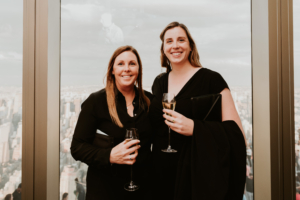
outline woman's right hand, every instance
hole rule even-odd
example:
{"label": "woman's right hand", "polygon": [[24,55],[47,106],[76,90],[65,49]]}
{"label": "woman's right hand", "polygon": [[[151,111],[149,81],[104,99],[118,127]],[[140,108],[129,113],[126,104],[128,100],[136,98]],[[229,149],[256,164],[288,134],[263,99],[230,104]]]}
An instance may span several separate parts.
{"label": "woman's right hand", "polygon": [[123,164],[132,165],[136,162],[136,158],[138,154],[138,151],[137,151],[140,147],[140,145],[137,145],[141,142],[138,140],[132,140],[128,142],[125,139],[124,141],[113,148],[112,149],[110,156],[110,163],[113,164]]}

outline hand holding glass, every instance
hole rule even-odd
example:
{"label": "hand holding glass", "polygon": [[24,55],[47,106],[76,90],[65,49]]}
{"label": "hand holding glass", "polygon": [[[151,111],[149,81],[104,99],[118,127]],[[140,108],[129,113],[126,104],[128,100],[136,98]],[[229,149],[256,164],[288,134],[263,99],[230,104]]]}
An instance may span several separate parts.
{"label": "hand holding glass", "polygon": [[[163,95],[162,104],[164,109],[176,110],[175,109],[176,103],[175,99],[175,95],[171,93],[164,93]],[[178,151],[176,150],[171,148],[170,140],[171,134],[171,130],[169,126],[169,136],[168,145],[167,149],[162,149],[163,152],[170,153],[175,153]]]}
{"label": "hand holding glass", "polygon": [[[138,134],[137,129],[133,128],[129,129],[126,130],[125,140],[128,142],[135,139],[139,139],[139,135]],[[135,191],[139,189],[139,185],[135,184],[132,179],[133,175],[133,171],[132,166],[131,164],[131,178],[130,182],[125,184],[124,187],[125,190],[130,191]]]}

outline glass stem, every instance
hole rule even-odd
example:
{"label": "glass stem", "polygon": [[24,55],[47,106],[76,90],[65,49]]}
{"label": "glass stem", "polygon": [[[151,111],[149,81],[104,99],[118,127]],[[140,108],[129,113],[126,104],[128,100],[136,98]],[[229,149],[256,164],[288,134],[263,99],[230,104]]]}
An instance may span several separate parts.
{"label": "glass stem", "polygon": [[170,143],[171,131],[170,126],[169,129],[169,139],[168,148],[171,148]]}
{"label": "glass stem", "polygon": [[133,185],[133,178],[132,180],[133,174],[133,168],[131,164],[131,178],[130,185]]}

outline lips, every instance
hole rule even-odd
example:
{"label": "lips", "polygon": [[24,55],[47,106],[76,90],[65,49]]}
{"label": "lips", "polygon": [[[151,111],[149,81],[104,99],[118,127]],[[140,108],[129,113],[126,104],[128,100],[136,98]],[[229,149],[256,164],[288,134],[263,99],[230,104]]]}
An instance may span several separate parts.
{"label": "lips", "polygon": [[177,56],[175,55],[179,55],[183,52],[174,52],[170,54]]}
{"label": "lips", "polygon": [[129,79],[134,75],[122,75],[121,77],[124,79]]}
{"label": "lips", "polygon": [[175,52],[171,53],[172,56],[176,58],[181,56],[182,52]]}

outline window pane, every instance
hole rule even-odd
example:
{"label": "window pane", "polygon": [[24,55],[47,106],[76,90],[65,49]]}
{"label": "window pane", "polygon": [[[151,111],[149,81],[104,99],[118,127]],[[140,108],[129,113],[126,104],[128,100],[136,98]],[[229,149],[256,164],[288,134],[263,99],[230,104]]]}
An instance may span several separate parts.
{"label": "window pane", "polygon": [[[23,31],[23,0],[11,0],[9,1],[0,1],[0,199],[4,199],[6,195],[14,193],[21,181],[21,169],[22,147],[22,53]],[[21,195],[20,190],[17,190],[14,195]]]}
{"label": "window pane", "polygon": [[295,117],[295,151],[296,159],[295,157],[296,177],[296,199],[300,199],[300,157],[299,153],[300,147],[300,79],[299,81],[300,73],[300,2],[299,0],[295,0],[293,1],[294,7],[293,11],[294,19],[294,71],[294,95]]}
{"label": "window pane", "polygon": [[217,71],[222,75],[229,85],[246,134],[248,146],[247,155],[247,185],[246,190],[247,200],[253,199],[253,178],[252,133],[251,44],[251,13],[249,0],[233,0],[227,1],[217,0],[213,1],[205,0],[201,1],[193,0],[180,1],[176,0],[146,0],[142,1],[126,0],[113,0],[109,1],[99,0],[61,0],[61,7],[61,133],[61,161],[60,165],[61,175],[61,183],[60,188],[61,196],[65,193],[69,193],[69,199],[75,199],[74,191],[76,190],[75,178],[79,179],[79,184],[85,188],[87,165],[73,160],[69,150],[76,123],[80,110],[80,106],[90,93],[100,90],[104,87],[103,81],[109,60],[116,48],[126,44],[131,45],[137,49],[142,59],[144,71],[143,82],[143,88],[150,91],[154,78],[161,73],[160,58],[160,48],[161,42],[159,36],[164,27],[172,21],[178,21],[187,25],[196,43],[200,55],[202,66]]}

